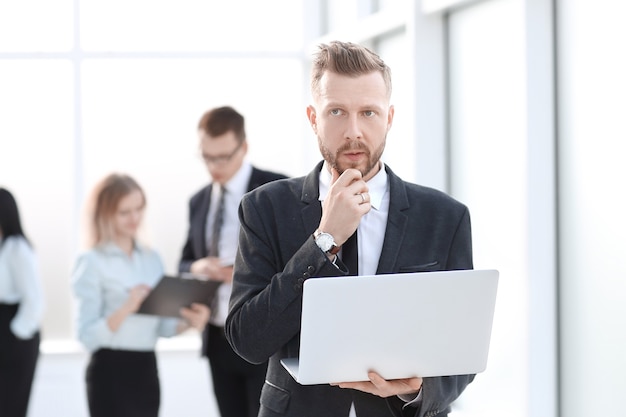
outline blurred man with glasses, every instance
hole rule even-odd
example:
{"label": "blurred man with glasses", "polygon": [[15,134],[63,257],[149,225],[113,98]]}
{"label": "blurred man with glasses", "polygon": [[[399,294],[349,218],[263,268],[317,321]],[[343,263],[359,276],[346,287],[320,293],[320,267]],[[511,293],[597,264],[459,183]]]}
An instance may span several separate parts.
{"label": "blurred man with glasses", "polygon": [[227,314],[233,273],[233,265],[237,249],[239,229],[238,210],[240,201],[245,193],[265,183],[287,177],[282,174],[261,170],[251,165],[245,158],[248,148],[244,124],[244,117],[231,107],[225,106],[209,110],[201,118],[198,125],[199,145],[201,156],[210,174],[211,182],[191,197],[189,204],[189,229],[179,265],[179,271],[223,281],[215,301],[211,307],[211,318],[202,335],[202,354],[208,357],[214,390],[221,417],[256,417],[258,413],[260,392],[265,379],[266,364],[254,365],[241,358],[233,351],[224,335],[224,325]]}

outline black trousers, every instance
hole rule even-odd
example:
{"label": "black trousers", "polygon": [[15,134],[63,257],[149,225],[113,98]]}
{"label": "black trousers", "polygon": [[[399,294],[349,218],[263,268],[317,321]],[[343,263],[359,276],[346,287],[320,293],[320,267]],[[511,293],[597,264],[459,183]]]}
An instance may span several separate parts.
{"label": "black trousers", "polygon": [[267,364],[255,365],[244,360],[233,351],[225,336],[223,328],[209,324],[207,329],[208,337],[205,341],[212,379],[213,387],[221,417],[257,417],[260,406],[260,395],[265,379]]}
{"label": "black trousers", "polygon": [[86,372],[86,380],[88,404],[91,417],[158,417],[160,402],[160,387],[155,353],[153,351],[143,352],[105,349],[100,349],[92,354]]}
{"label": "black trousers", "polygon": [[39,355],[40,335],[38,331],[32,338],[24,340],[16,337],[10,330],[10,323],[17,312],[18,304],[0,304],[0,417],[26,417],[33,379]]}

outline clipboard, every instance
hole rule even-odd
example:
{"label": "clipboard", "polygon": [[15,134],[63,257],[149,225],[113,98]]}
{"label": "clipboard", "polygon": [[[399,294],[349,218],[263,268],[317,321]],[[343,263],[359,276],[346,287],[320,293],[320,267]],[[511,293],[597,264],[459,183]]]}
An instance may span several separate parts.
{"label": "clipboard", "polygon": [[157,284],[143,301],[137,313],[151,315],[180,318],[179,310],[183,307],[188,307],[193,303],[202,303],[210,306],[217,293],[218,288],[222,283],[222,281],[164,275]]}

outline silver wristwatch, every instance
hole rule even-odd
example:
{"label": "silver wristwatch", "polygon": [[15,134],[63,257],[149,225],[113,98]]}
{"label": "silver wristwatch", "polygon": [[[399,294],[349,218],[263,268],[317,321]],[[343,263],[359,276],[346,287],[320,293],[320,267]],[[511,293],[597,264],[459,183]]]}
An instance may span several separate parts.
{"label": "silver wristwatch", "polygon": [[313,236],[316,244],[323,252],[332,254],[336,254],[340,251],[340,246],[337,246],[334,240],[333,236],[328,233],[322,232],[318,230],[313,234]]}

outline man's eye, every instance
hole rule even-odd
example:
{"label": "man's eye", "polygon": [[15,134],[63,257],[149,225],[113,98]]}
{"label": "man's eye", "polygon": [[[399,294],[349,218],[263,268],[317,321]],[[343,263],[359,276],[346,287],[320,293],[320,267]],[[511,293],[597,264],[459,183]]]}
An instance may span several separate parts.
{"label": "man's eye", "polygon": [[368,111],[364,111],[364,115],[367,117],[371,117],[375,115],[375,112],[370,110],[366,110]]}
{"label": "man's eye", "polygon": [[341,114],[341,110],[337,109],[332,109],[330,112],[331,115],[339,115]]}

